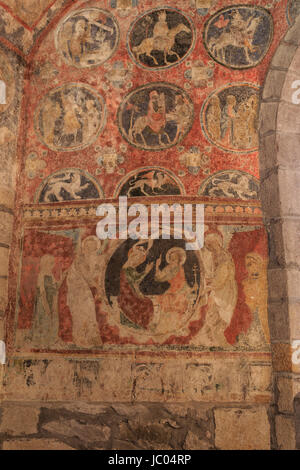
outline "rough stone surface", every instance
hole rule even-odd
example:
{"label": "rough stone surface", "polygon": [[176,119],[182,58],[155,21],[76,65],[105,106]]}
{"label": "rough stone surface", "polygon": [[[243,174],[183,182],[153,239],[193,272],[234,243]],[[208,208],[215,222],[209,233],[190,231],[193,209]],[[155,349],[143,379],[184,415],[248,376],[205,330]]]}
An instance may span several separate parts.
{"label": "rough stone surface", "polygon": [[296,445],[295,428],[295,418],[281,415],[277,415],[276,418],[276,429],[277,445],[280,450],[294,450]]}
{"label": "rough stone surface", "polygon": [[[81,403],[79,409],[71,409],[68,403],[56,403],[40,404],[40,409],[36,404],[5,404],[0,411],[2,418],[2,423],[0,431],[0,448],[2,443],[3,449],[45,447],[51,449],[57,446],[64,448],[64,446],[76,449],[118,449],[122,450],[139,449],[177,450],[184,449],[211,449],[215,448],[214,439],[214,428],[213,411],[211,407],[207,406],[191,404],[185,406],[174,403],[173,405],[151,404],[138,405],[122,403],[95,405],[87,412],[91,405]],[[12,426],[17,417],[18,410],[27,419]],[[15,406],[16,414],[12,413]]]}
{"label": "rough stone surface", "polygon": [[277,385],[279,397],[278,398],[278,404],[279,412],[286,413],[293,413],[293,381],[292,377],[280,377],[280,375],[277,379]]}
{"label": "rough stone surface", "polygon": [[25,434],[29,435],[32,434],[36,434],[38,431],[37,427],[38,423],[40,410],[38,407],[26,406],[15,404],[9,405],[4,405],[1,411],[0,428],[0,434],[7,434],[13,436],[19,436]]}
{"label": "rough stone surface", "polygon": [[3,441],[3,445],[2,450],[14,451],[15,450],[41,450],[45,451],[50,450],[74,450],[73,448],[64,443],[54,439],[20,439],[16,440]]}
{"label": "rough stone surface", "polygon": [[270,448],[270,428],[267,413],[265,408],[249,409],[235,409],[217,408],[214,412],[216,427],[216,447],[220,449],[233,450],[266,450]]}

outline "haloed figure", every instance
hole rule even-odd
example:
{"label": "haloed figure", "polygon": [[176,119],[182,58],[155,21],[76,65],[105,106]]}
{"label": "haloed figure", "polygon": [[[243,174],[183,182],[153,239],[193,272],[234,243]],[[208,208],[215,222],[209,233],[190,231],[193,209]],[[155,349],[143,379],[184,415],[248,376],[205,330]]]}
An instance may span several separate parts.
{"label": "haloed figure", "polygon": [[100,258],[99,251],[101,247],[101,241],[95,236],[89,236],[82,241],[78,255],[69,270],[67,278],[67,301],[72,317],[72,331],[73,343],[77,346],[85,348],[89,348],[95,346],[100,346],[102,342],[96,317],[96,312],[95,303],[92,290],[97,288],[98,278],[100,270]]}
{"label": "haloed figure", "polygon": [[[143,270],[139,269],[146,261],[148,253],[153,244],[153,240],[149,241],[141,241],[135,244],[128,252],[128,258],[121,271],[120,280],[120,290],[118,298],[119,305],[126,317],[139,326],[146,329],[153,318],[153,302],[143,294],[140,289],[140,284],[153,267],[153,263],[147,264]],[[146,248],[144,245],[148,243]]]}
{"label": "haloed figure", "polygon": [[204,240],[203,258],[205,270],[205,276],[207,308],[207,312],[204,326],[200,332],[202,344],[213,346],[226,346],[227,342],[224,335],[224,331],[229,325],[237,303],[238,291],[235,276],[235,266],[231,255],[223,246],[223,236],[218,230],[210,232],[206,232]]}
{"label": "haloed figure", "polygon": [[158,333],[165,333],[171,329],[169,328],[176,330],[182,323],[184,315],[188,308],[191,292],[192,289],[187,284],[185,275],[184,266],[187,258],[185,250],[179,247],[174,247],[169,249],[166,255],[166,259],[167,265],[162,269],[159,268],[162,260],[161,256],[156,263],[156,268],[155,281],[163,283],[168,282],[170,286],[164,294],[158,296],[156,300],[160,308],[160,317],[155,331]]}

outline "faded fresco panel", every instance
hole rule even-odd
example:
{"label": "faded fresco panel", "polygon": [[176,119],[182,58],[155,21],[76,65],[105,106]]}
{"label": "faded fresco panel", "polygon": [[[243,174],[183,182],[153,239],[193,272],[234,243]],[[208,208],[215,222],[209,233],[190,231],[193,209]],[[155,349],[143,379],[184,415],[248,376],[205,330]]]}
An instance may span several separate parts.
{"label": "faded fresco panel", "polygon": [[186,241],[177,237],[171,232],[170,239],[144,240],[98,240],[95,223],[91,221],[83,225],[74,222],[48,228],[45,221],[25,230],[23,239],[22,262],[16,308],[18,313],[17,332],[17,347],[23,347],[27,350],[67,350],[86,349],[99,351],[112,347],[124,350],[129,345],[138,346],[143,345],[146,349],[167,351],[184,347],[191,350],[224,350],[269,351],[269,335],[267,317],[267,241],[264,229],[256,218],[258,224],[206,221],[203,249],[195,251],[186,251]]}

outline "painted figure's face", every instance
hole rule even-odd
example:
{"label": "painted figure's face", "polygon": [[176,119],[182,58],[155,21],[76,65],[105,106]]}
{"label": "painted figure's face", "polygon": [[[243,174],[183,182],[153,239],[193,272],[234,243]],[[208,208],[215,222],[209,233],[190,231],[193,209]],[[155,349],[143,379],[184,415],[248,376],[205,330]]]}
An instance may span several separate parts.
{"label": "painted figure's face", "polygon": [[235,106],[236,102],[236,98],[234,96],[230,95],[228,95],[226,101],[228,105],[230,105]]}
{"label": "painted figure's face", "polygon": [[136,266],[138,266],[143,263],[146,259],[146,250],[141,246],[135,246],[129,251],[128,256],[128,260],[130,260],[131,265]]}
{"label": "painted figure's face", "polygon": [[215,252],[217,253],[221,250],[222,246],[222,240],[220,236],[216,233],[217,234],[210,234],[205,237],[204,244],[205,248],[211,252]]}
{"label": "painted figure's face", "polygon": [[179,264],[180,260],[180,258],[178,254],[176,253],[171,253],[171,255],[169,257],[169,264],[175,265]]}
{"label": "painted figure's face", "polygon": [[181,248],[175,248],[169,250],[166,256],[167,263],[173,266],[181,266],[185,263],[186,259],[186,255],[185,251]]}
{"label": "painted figure's face", "polygon": [[98,244],[96,240],[89,239],[91,240],[86,241],[84,245],[84,252],[87,254],[95,253],[96,252],[98,248]]}
{"label": "painted figure's face", "polygon": [[51,255],[44,255],[41,259],[40,269],[45,271],[49,273],[54,269],[55,263],[55,258]]}
{"label": "painted figure's face", "polygon": [[246,268],[248,273],[249,277],[253,279],[259,279],[263,272],[264,262],[262,258],[257,254],[248,254],[245,259]]}
{"label": "painted figure's face", "polygon": [[215,96],[211,98],[211,105],[215,107],[220,107],[220,102],[218,97]]}
{"label": "painted figure's face", "polygon": [[77,21],[77,22],[75,26],[75,33],[79,35],[84,33],[85,31],[86,24],[84,20],[81,20]]}

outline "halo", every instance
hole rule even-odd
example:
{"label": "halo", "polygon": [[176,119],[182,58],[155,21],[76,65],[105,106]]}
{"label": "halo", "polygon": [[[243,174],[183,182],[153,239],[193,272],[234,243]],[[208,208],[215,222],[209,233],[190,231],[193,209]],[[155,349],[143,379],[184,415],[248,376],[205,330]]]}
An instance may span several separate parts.
{"label": "halo", "polygon": [[83,250],[86,243],[86,242],[91,241],[96,241],[97,245],[97,247],[95,251],[96,252],[100,250],[102,245],[101,241],[97,236],[93,235],[90,236],[86,237],[81,243],[81,247]]}
{"label": "halo", "polygon": [[174,253],[176,252],[181,254],[182,256],[181,261],[180,259],[180,264],[181,266],[185,264],[186,260],[186,253],[184,249],[180,247],[174,247],[169,250],[168,251],[166,255],[166,260],[169,264],[170,260],[170,256]]}

